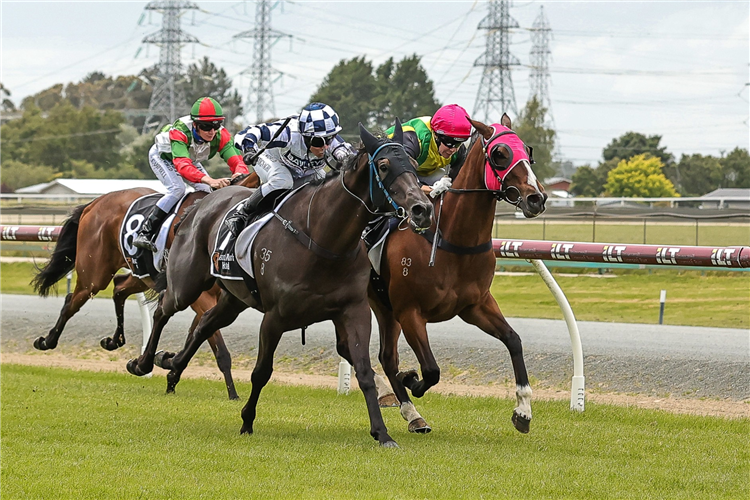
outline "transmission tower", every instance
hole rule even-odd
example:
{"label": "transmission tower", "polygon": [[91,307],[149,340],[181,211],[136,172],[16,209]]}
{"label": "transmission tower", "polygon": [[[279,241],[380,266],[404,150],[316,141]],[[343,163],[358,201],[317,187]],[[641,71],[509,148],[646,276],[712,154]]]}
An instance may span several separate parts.
{"label": "transmission tower", "polygon": [[145,37],[142,42],[156,45],[160,47],[160,54],[156,79],[154,83],[147,116],[143,128],[143,133],[147,133],[151,129],[167,120],[171,123],[178,119],[178,109],[188,105],[185,101],[186,97],[177,84],[182,71],[181,60],[181,47],[187,43],[198,43],[198,39],[189,34],[182,31],[180,25],[180,18],[184,10],[199,9],[197,4],[183,0],[161,0],[148,2],[144,10],[161,12],[162,16],[162,25],[160,30]]}
{"label": "transmission tower", "polygon": [[253,61],[252,66],[243,72],[250,75],[250,83],[248,93],[248,114],[254,109],[256,116],[256,123],[262,122],[268,118],[275,117],[275,109],[272,85],[275,75],[281,75],[279,71],[272,68],[271,63],[271,47],[281,37],[289,36],[271,28],[271,11],[273,7],[270,0],[258,0],[256,5],[255,28],[235,35],[234,39],[245,39],[249,38],[254,40]]}
{"label": "transmission tower", "polygon": [[511,75],[511,66],[520,65],[519,60],[509,52],[509,30],[518,27],[518,23],[509,14],[510,0],[490,0],[488,4],[489,14],[479,23],[478,28],[487,30],[485,52],[475,61],[474,65],[484,68],[474,108],[474,114],[477,118],[481,117],[485,121],[498,120],[502,113],[508,112],[517,117],[517,109]]}
{"label": "transmission tower", "polygon": [[549,122],[553,123],[551,108],[551,103],[549,93],[549,82],[550,78],[549,69],[549,58],[550,54],[549,43],[551,36],[551,29],[544,14],[543,7],[540,7],[540,13],[532,24],[531,35],[531,39],[532,47],[530,53],[531,72],[530,75],[530,99],[536,97],[541,106],[545,107],[547,110],[546,116]]}

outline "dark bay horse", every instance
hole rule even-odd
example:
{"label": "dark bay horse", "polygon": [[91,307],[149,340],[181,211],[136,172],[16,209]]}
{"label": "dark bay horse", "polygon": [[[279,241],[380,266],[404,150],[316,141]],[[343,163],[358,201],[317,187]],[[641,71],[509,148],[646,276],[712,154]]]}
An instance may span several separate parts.
{"label": "dark bay horse", "polygon": [[[128,267],[120,249],[119,232],[128,208],[136,199],[156,192],[147,188],[136,188],[104,194],[86,205],[77,206],[64,223],[57,243],[48,263],[37,273],[32,282],[35,290],[41,296],[48,297],[51,287],[74,268],[77,275],[74,291],[67,295],[58,319],[46,337],[40,337],[35,340],[34,347],[40,350],[55,349],[66,324],[87,301],[114,281],[113,299],[117,318],[117,326],[114,336],[103,338],[100,343],[104,349],[115,350],[125,344],[124,325],[124,301],[133,294],[146,291],[154,285],[151,279],[139,279],[129,274],[115,274],[122,268]],[[231,375],[231,358],[220,332],[208,339],[220,369],[224,376],[230,399],[238,399]],[[192,306],[197,315],[193,323],[193,329],[204,312],[215,305],[218,294],[218,289],[199,296]],[[192,192],[183,202],[177,218],[192,204],[206,196],[205,192]],[[239,181],[245,187],[256,187],[259,183],[257,174],[253,173]],[[174,237],[174,221],[167,243],[169,249]]]}
{"label": "dark bay horse", "polygon": [[[380,361],[400,403],[402,416],[409,422],[409,430],[413,432],[429,432],[430,428],[416,410],[405,389],[410,388],[413,396],[420,397],[439,381],[440,370],[429,345],[426,323],[445,321],[457,316],[503,342],[509,350],[517,386],[517,403],[512,420],[519,432],[528,432],[531,418],[531,391],[525,366],[520,338],[506,321],[490,291],[496,261],[491,244],[496,202],[502,199],[519,207],[526,217],[534,217],[543,212],[547,197],[532,171],[528,160],[518,160],[531,152],[511,130],[510,118],[504,114],[500,125],[488,126],[478,121],[471,121],[481,140],[475,136],[464,164],[444,199],[436,217],[443,238],[436,252],[434,266],[429,266],[432,244],[425,237],[405,231],[396,231],[387,237],[381,265],[381,275],[390,305],[370,286],[370,302],[378,321],[381,341]],[[421,367],[422,381],[416,371],[399,372],[398,339],[402,329],[409,345],[415,353]]]}
{"label": "dark bay horse", "polygon": [[166,273],[166,290],[161,296],[154,317],[154,328],[149,345],[142,356],[128,362],[130,373],[143,374],[152,371],[157,339],[168,320],[218,281],[222,291],[216,306],[205,313],[184,350],[177,354],[163,353],[160,364],[169,371],[167,385],[173,387],[203,340],[212,332],[231,324],[243,310],[251,306],[265,313],[260,326],[258,357],[252,376],[252,392],[242,412],[241,433],[252,433],[258,400],[273,371],[273,356],[283,333],[326,320],[334,322],[337,352],[353,365],[367,405],[371,426],[370,433],[383,447],[397,446],[388,434],[380,412],[369,354],[371,318],[367,295],[370,265],[360,237],[367,222],[387,210],[409,219],[414,229],[430,227],[433,206],[419,187],[412,162],[402,147],[401,126],[397,123],[393,141],[376,139],[360,124],[360,134],[364,145],[340,172],[331,172],[323,182],[305,185],[284,203],[256,237],[251,256],[259,293],[252,293],[245,282],[213,278],[209,271],[213,247],[225,213],[247,196],[247,192],[229,187],[209,195],[186,216],[178,231],[169,256]]}

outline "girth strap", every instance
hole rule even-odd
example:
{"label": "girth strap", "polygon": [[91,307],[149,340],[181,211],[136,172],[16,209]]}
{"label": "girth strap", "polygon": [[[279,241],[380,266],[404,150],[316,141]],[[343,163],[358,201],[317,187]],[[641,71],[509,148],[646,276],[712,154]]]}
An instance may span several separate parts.
{"label": "girth strap", "polygon": [[311,239],[308,235],[294,227],[291,221],[283,218],[276,211],[274,214],[275,218],[279,220],[285,229],[289,230],[302,245],[309,249],[318,256],[331,260],[350,260],[355,258],[359,253],[361,245],[358,243],[354,249],[342,255],[336,254],[319,245]]}
{"label": "girth strap", "polygon": [[[442,231],[438,230],[438,248],[455,254],[464,255],[469,255],[480,254],[492,250],[493,246],[491,240],[486,243],[471,247],[469,247],[454,245],[445,240],[442,235]],[[421,233],[420,234],[431,243],[433,243],[435,234],[432,230],[428,230]]]}

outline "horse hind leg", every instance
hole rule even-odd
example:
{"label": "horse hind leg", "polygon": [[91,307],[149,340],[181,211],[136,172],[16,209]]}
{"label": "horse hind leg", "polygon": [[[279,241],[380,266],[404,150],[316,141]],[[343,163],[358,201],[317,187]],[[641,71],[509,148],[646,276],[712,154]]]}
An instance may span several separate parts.
{"label": "horse hind leg", "polygon": [[516,391],[517,405],[513,410],[512,420],[514,426],[520,433],[528,433],[530,429],[530,422],[532,417],[531,404],[532,390],[530,386],[524,360],[521,339],[507,322],[493,297],[488,293],[485,297],[484,301],[465,310],[459,315],[463,320],[478,327],[490,335],[502,341],[506,346],[510,355],[516,382]]}
{"label": "horse hind leg", "polygon": [[[108,285],[112,278],[112,274],[109,273],[100,266],[98,270],[92,273],[83,271],[79,272],[76,280],[76,284],[73,292],[66,295],[64,303],[57,321],[46,337],[40,337],[35,340],[33,344],[36,349],[44,351],[56,348],[60,337],[66,324],[80,309],[87,301]],[[91,266],[96,269],[99,266]]]}
{"label": "horse hind leg", "polygon": [[[174,392],[175,388],[181,377],[182,373],[203,342],[214,336],[219,329],[232,323],[242,311],[246,309],[247,305],[226,291],[222,291],[216,305],[201,315],[200,320],[197,325],[189,335],[183,350],[173,356],[162,358],[161,367],[171,370],[167,375],[167,393]],[[229,365],[231,368],[231,358],[229,358]],[[222,346],[226,351],[226,345]],[[232,395],[230,391],[230,399]]]}
{"label": "horse hind leg", "polygon": [[[232,361],[231,354],[226,345],[220,330],[217,329],[207,340],[213,352],[219,369],[223,375],[230,400],[235,400],[240,399],[235,388],[231,371]],[[216,295],[210,292],[205,292],[192,307],[198,314],[202,314],[216,303]]]}
{"label": "horse hind leg", "polygon": [[117,327],[113,337],[103,337],[100,342],[101,347],[109,351],[115,350],[125,345],[124,324],[124,305],[127,298],[134,294],[148,290],[148,286],[141,280],[129,274],[114,275],[114,286],[113,299],[117,320]]}
{"label": "horse hind leg", "polygon": [[[387,386],[384,380],[376,374],[375,381],[379,396],[378,400],[381,407],[390,406],[399,406],[402,417],[407,421],[409,432],[426,434],[430,432],[431,428],[419,413],[410,399],[403,382],[403,377],[399,370],[398,339],[401,332],[401,326],[395,319],[391,311],[378,301],[371,299],[370,304],[378,323],[380,338],[380,345],[379,360],[394,391],[386,391]],[[396,404],[390,405],[383,404],[394,399]],[[408,372],[413,373],[416,377],[416,372]],[[381,386],[386,386],[384,390]]]}

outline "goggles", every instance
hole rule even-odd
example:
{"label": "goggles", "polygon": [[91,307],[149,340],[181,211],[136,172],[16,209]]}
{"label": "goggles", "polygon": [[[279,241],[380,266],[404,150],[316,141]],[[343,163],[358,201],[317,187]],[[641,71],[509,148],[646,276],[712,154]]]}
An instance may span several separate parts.
{"label": "goggles", "polygon": [[203,131],[219,130],[223,126],[223,121],[196,121],[195,124],[197,128]]}
{"label": "goggles", "polygon": [[331,144],[335,136],[331,135],[326,137],[320,136],[314,136],[310,138],[309,143],[311,147],[320,148]]}
{"label": "goggles", "polygon": [[441,134],[437,134],[437,138],[440,143],[451,149],[455,149],[461,146],[467,139],[463,138],[457,138],[446,136]]}

